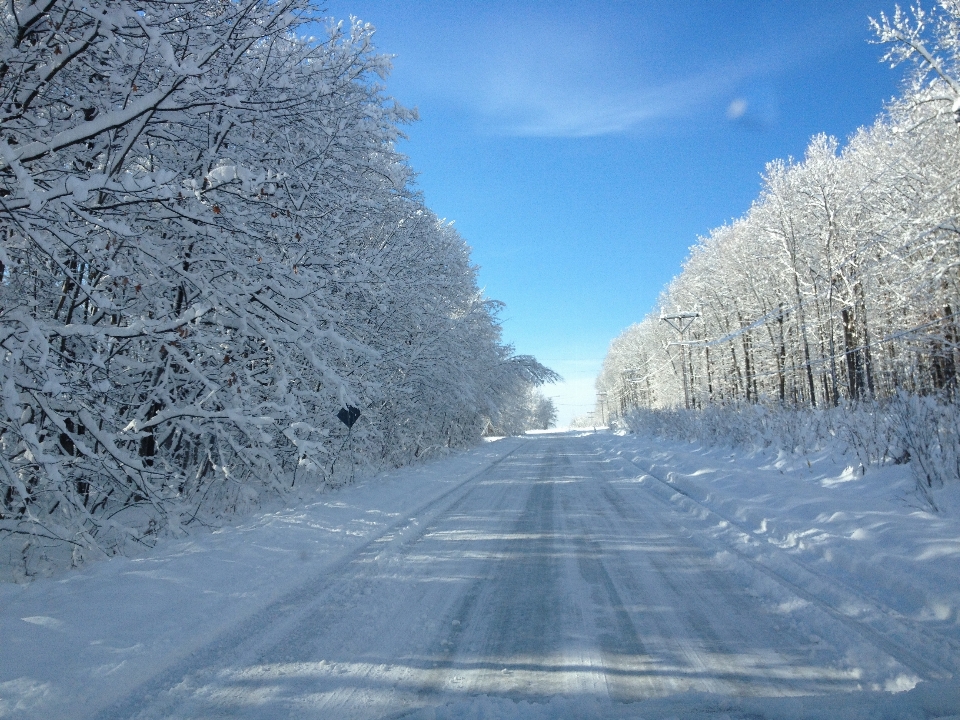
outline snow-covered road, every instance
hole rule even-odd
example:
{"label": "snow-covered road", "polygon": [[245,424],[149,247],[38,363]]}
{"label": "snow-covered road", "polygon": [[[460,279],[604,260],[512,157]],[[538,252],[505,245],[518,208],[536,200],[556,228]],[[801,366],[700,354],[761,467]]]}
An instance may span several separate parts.
{"label": "snow-covered road", "polygon": [[[463,475],[407,488],[423,496],[407,500],[408,508],[318,563],[287,563],[301,574],[271,599],[255,601],[245,614],[234,609],[239,592],[223,598],[226,623],[186,654],[140,651],[149,670],[136,671],[137,657],[117,666],[118,691],[109,692],[111,670],[86,680],[104,687],[109,703],[88,690],[84,705],[71,707],[77,717],[130,718],[639,717],[718,712],[729,697],[728,714],[811,717],[858,716],[854,710],[889,694],[863,690],[908,689],[919,679],[932,680],[942,696],[954,671],[949,655],[924,654],[914,627],[892,635],[841,607],[856,595],[817,595],[816,586],[783,569],[800,565],[775,545],[751,555],[716,531],[716,519],[704,505],[691,512],[662,482],[611,450],[609,437],[568,433],[491,443],[472,467],[449,465]],[[34,680],[35,691],[52,699],[31,705],[27,695],[1,704],[18,689],[9,651],[0,652],[0,717],[70,717],[69,690]],[[66,622],[33,609],[26,626],[0,625],[8,631]],[[217,605],[179,605],[188,627],[197,612],[217,613]],[[814,696],[815,701],[766,700],[786,696]],[[146,622],[172,622],[161,609]],[[163,633],[145,626],[142,636],[156,639]],[[751,706],[742,697],[765,698]],[[73,644],[93,641],[75,634]]]}

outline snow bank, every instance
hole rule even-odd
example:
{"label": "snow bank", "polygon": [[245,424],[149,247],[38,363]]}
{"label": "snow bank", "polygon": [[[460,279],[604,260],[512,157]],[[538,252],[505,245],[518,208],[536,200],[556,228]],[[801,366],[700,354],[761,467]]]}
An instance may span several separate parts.
{"label": "snow bank", "polygon": [[617,423],[633,432],[671,439],[694,440],[706,446],[724,446],[752,451],[774,451],[802,456],[825,451],[835,456],[851,456],[862,467],[908,464],[916,483],[916,490],[925,505],[936,510],[950,496],[941,497],[940,488],[960,482],[960,408],[949,396],[900,393],[886,400],[868,401],[827,408],[791,408],[750,403],[708,406],[702,410],[668,409],[651,410],[635,408]]}

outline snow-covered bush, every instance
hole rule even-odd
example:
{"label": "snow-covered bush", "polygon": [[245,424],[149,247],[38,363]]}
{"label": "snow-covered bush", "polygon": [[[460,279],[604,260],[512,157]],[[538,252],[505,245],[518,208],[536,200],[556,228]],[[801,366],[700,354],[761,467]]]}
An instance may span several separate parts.
{"label": "snow-covered bush", "polygon": [[[394,148],[401,126],[415,116],[385,97],[379,83],[390,65],[371,46],[372,27],[332,25],[321,40],[305,38],[306,24],[318,21],[308,0],[51,0],[41,3],[13,0],[0,10],[0,352],[0,542],[30,565],[30,556],[73,548],[75,561],[91,550],[110,552],[193,522],[209,522],[305,479],[323,482],[344,469],[343,453],[358,464],[392,464],[477,441],[489,418],[553,374],[530,357],[516,357],[500,340],[496,303],[481,296],[465,242],[421,204],[407,162]],[[351,406],[362,414],[349,431],[337,414]]]}
{"label": "snow-covered bush", "polygon": [[618,421],[618,425],[631,432],[692,441],[708,446],[730,446],[750,451],[770,451],[801,456],[826,450],[839,452],[856,459],[863,470],[888,463],[909,463],[915,477],[918,494],[935,509],[936,503],[933,491],[949,482],[960,482],[960,406],[941,396],[920,396],[903,392],[885,401],[865,402],[821,410],[744,404],[724,406],[712,405],[702,410],[634,408]]}
{"label": "snow-covered bush", "polygon": [[960,481],[960,408],[956,403],[941,397],[900,394],[890,406],[897,444],[902,450],[899,461],[909,461],[916,477],[918,491],[933,508],[937,507],[933,491],[947,483]]}
{"label": "snow-covered bush", "polygon": [[624,417],[618,420],[619,425],[632,432],[684,439],[697,442],[705,446],[728,446],[754,451],[771,449],[775,451],[803,454],[821,449],[824,442],[834,441],[837,435],[835,423],[839,412],[821,413],[798,409],[775,409],[753,404],[737,404],[728,406],[712,405],[701,411],[673,408],[652,410],[640,408],[633,409]]}

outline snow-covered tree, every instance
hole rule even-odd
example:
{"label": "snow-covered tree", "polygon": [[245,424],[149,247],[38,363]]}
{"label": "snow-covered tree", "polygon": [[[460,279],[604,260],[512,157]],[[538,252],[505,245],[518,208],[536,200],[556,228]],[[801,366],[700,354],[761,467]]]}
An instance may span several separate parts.
{"label": "snow-covered tree", "polygon": [[[557,412],[554,402],[532,386],[526,391],[510,395],[511,401],[504,404],[498,412],[491,419],[485,431],[488,436],[520,435],[530,430],[546,430],[555,425]],[[554,382],[560,379],[557,375],[551,372],[546,382]]]}
{"label": "snow-covered tree", "polygon": [[535,391],[532,412],[532,429],[546,430],[555,426],[558,414],[556,406],[552,399],[543,395],[542,392]]}
{"label": "snow-covered tree", "polygon": [[[163,528],[217,516],[311,476],[322,481],[338,472],[337,458],[348,448],[352,462],[395,463],[476,441],[488,421],[552,373],[501,343],[495,303],[481,296],[465,242],[424,207],[395,143],[413,115],[385,96],[380,83],[390,64],[373,50],[371,26],[332,24],[320,40],[305,36],[310,23],[319,21],[308,0],[12,0],[0,12],[0,392],[0,534],[24,538],[24,558],[43,545],[110,550],[132,538],[144,542]],[[347,407],[361,412],[349,429],[337,417]]]}
{"label": "snow-covered tree", "polygon": [[[960,10],[955,3],[942,0],[930,14],[914,7],[910,15],[898,10],[874,23],[879,42],[888,44],[887,60],[916,62],[902,97],[891,103],[874,125],[860,130],[844,145],[823,135],[813,138],[802,161],[776,161],[767,166],[763,192],[743,218],[709,233],[693,247],[680,275],[666,287],[654,311],[612,343],[597,385],[614,415],[624,416],[632,407],[675,407],[688,393],[697,408],[718,403],[761,403],[798,407],[824,407],[893,396],[902,391],[955,398],[957,378],[958,329],[954,315],[960,301],[957,241],[960,213],[960,174],[955,161],[960,145],[956,113],[960,96]],[[699,310],[700,316],[690,327],[682,353],[675,344],[678,338],[658,317],[679,310]]]}

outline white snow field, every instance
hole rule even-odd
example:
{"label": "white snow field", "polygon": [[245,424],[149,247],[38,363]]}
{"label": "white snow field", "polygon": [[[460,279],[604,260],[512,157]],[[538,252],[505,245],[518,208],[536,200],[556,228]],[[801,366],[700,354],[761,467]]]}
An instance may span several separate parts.
{"label": "white snow field", "polygon": [[859,473],[822,457],[781,459],[606,433],[566,432],[500,440],[460,455],[390,473],[303,500],[299,506],[240,520],[227,528],[163,543],[143,557],[98,562],[56,577],[0,586],[0,717],[6,718],[799,718],[960,718],[960,524],[956,513],[929,514],[914,498],[904,466]]}

